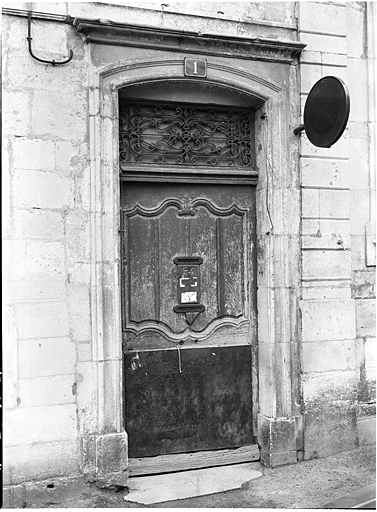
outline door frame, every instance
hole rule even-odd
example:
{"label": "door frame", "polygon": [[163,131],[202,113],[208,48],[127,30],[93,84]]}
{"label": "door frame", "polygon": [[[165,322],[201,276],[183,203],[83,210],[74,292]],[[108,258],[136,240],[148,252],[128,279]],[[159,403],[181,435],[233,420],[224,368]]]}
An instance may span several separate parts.
{"label": "door frame", "polygon": [[[297,66],[284,63],[286,82],[277,72],[271,71],[272,79],[262,78],[261,66],[269,66],[264,62],[253,62],[253,74],[242,60],[236,65],[225,64],[221,57],[208,56],[206,81],[260,99],[263,103],[256,120],[257,165],[261,174],[257,190],[257,257],[258,350],[252,355],[257,362],[259,389],[257,399],[259,412],[256,421],[262,462],[271,466],[297,461],[302,442],[302,419],[300,407],[299,325],[300,257],[300,204],[298,143],[291,128],[297,124],[299,109]],[[124,471],[127,465],[127,434],[123,431],[121,313],[119,225],[118,93],[119,89],[137,83],[150,83],[156,80],[182,79],[182,63],[187,54],[176,54],[174,59],[168,54],[157,52],[156,60],[134,58],[126,63],[113,62],[99,67],[89,74],[89,101],[90,119],[89,140],[91,161],[88,179],[90,183],[92,293],[91,297],[93,365],[92,394],[93,420],[84,418],[81,425],[83,444],[95,441],[97,458],[95,462],[82,449],[82,465],[84,472],[92,472],[94,464],[97,472]],[[110,463],[106,461],[106,445],[111,452],[120,454]],[[187,78],[191,83],[197,79]]]}

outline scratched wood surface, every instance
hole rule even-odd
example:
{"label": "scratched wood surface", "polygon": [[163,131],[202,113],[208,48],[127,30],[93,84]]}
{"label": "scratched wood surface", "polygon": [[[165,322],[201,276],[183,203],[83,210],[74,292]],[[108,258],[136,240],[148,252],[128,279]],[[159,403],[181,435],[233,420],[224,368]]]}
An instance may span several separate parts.
{"label": "scratched wood surface", "polygon": [[[256,323],[249,318],[255,318],[255,295],[252,291],[254,278],[255,256],[253,251],[255,234],[255,191],[253,186],[231,186],[187,185],[148,183],[127,183],[122,194],[122,205],[124,265],[122,279],[125,300],[123,306],[123,328],[132,349],[168,348],[172,341],[201,340],[218,335],[222,337],[225,329],[228,336],[238,337],[238,343],[245,343],[245,331],[255,337]],[[173,258],[198,256],[204,259],[200,267],[200,302],[205,307],[188,329],[185,315],[173,311],[178,304],[178,272]]]}
{"label": "scratched wood surface", "polygon": [[133,458],[129,459],[129,475],[133,476],[164,473],[219,466],[241,463],[258,461],[260,458],[260,453],[257,444],[234,449],[207,451],[169,455],[163,455],[154,457],[138,458]]}

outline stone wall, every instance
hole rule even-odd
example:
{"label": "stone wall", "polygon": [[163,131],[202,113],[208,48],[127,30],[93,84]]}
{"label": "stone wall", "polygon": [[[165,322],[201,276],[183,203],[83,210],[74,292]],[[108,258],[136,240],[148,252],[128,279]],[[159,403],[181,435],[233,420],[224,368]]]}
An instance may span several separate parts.
{"label": "stone wall", "polygon": [[72,46],[75,56],[69,66],[61,67],[41,64],[30,57],[27,47],[27,18],[2,16],[3,46],[3,224],[5,329],[4,350],[4,484],[47,477],[53,475],[70,475],[78,472],[78,431],[80,427],[80,411],[89,407],[85,390],[86,364],[91,355],[90,336],[90,279],[89,268],[90,248],[88,161],[88,106],[86,82],[87,70],[82,41],[68,25],[46,21],[32,22],[33,50],[42,58],[60,60]]}
{"label": "stone wall", "polygon": [[372,414],[374,407],[366,405],[374,400],[375,366],[375,248],[368,236],[375,231],[373,207],[375,185],[373,155],[375,141],[373,137],[373,79],[370,73],[375,59],[371,29],[372,19],[365,3],[330,4],[303,1],[299,5],[299,24],[300,40],[307,44],[301,58],[302,107],[313,84],[323,76],[332,75],[343,79],[348,86],[351,102],[349,123],[343,137],[330,149],[315,148],[303,134],[301,144],[302,227],[302,355],[305,458],[326,455],[353,448],[360,442],[374,441],[366,435],[367,424],[360,425],[363,414]]}

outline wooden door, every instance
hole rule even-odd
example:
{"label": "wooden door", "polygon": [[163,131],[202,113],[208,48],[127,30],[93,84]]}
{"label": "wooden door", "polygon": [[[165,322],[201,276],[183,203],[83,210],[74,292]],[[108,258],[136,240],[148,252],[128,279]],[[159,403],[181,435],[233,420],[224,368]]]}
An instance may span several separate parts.
{"label": "wooden door", "polygon": [[238,447],[253,444],[252,413],[252,372],[251,347],[256,335],[255,278],[255,187],[249,185],[202,183],[198,177],[196,183],[127,181],[122,189],[123,295],[123,320],[125,384],[125,428],[129,437],[129,457],[142,457]]}

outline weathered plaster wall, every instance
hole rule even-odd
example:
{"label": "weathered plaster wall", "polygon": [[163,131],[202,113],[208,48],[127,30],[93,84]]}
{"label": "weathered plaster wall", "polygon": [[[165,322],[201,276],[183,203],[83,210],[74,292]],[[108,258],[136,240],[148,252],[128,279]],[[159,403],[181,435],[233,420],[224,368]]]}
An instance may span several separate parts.
{"label": "weathered plaster wall", "polygon": [[373,21],[367,18],[366,3],[327,4],[322,2],[301,2],[299,6],[299,22],[300,40],[307,44],[301,59],[302,107],[311,88],[317,80],[326,75],[332,75],[343,79],[349,88],[351,106],[348,126],[342,138],[330,149],[322,149],[312,146],[303,134],[301,144],[302,215],[302,355],[305,458],[321,456],[353,448],[363,442],[373,442],[366,423],[360,423],[363,412],[371,414],[374,408],[360,406],[374,400],[375,372],[375,265],[375,246],[367,247],[366,226],[374,233],[372,208],[375,170],[371,160],[374,141],[372,135],[373,123],[371,104],[374,94],[371,85],[370,67],[373,61],[373,42],[367,27]]}

